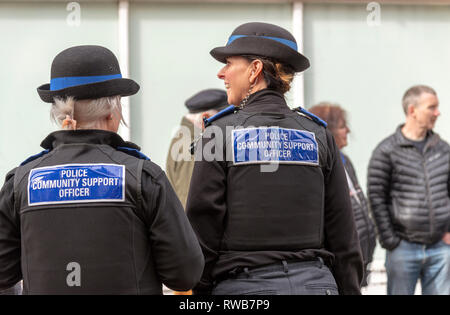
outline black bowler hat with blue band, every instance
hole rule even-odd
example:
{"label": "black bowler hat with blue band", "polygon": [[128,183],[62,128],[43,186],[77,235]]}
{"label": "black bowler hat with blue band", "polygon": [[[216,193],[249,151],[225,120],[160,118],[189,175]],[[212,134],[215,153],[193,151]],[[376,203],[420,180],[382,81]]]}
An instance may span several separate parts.
{"label": "black bowler hat with blue band", "polygon": [[54,59],[51,68],[51,78],[50,83],[40,86],[37,90],[39,95],[44,102],[53,103],[55,97],[64,98],[71,96],[78,100],[87,99],[95,99],[105,97],[118,95],[125,96],[136,94],[140,87],[136,82],[130,79],[122,78],[118,61],[114,54],[108,49],[101,46],[86,45],[72,47],[65,50],[58,54]]}
{"label": "black bowler hat with blue band", "polygon": [[226,58],[233,56],[246,55],[252,55],[270,58],[287,65],[291,66],[297,73],[306,70],[310,65],[309,60],[304,56],[298,52],[297,42],[291,33],[283,28],[273,24],[257,22],[253,22],[243,24],[237,27],[230,36],[226,46],[213,48],[210,53],[215,59],[226,64]]}

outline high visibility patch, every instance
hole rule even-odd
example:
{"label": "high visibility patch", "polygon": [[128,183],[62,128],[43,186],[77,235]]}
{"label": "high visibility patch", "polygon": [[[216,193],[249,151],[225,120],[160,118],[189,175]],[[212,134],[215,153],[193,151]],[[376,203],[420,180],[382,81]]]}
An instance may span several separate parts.
{"label": "high visibility patch", "polygon": [[238,165],[243,164],[252,164],[259,163],[276,162],[284,164],[296,164],[319,165],[318,146],[314,133],[302,130],[289,129],[276,127],[259,127],[257,128],[235,129],[232,133],[233,163]]}
{"label": "high visibility patch", "polygon": [[29,175],[28,182],[28,202],[29,206],[48,204],[71,203],[94,202],[117,202],[124,201],[125,197],[125,166],[112,164],[68,164],[32,169]]}

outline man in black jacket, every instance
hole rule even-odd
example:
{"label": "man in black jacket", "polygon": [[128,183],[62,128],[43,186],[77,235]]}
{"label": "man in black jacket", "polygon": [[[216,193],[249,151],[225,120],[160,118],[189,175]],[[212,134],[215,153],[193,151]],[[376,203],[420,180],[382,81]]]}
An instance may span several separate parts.
{"label": "man in black jacket", "polygon": [[388,279],[388,294],[414,294],[417,281],[420,278],[423,294],[450,294],[450,243],[449,239],[450,207],[450,185],[449,178],[450,146],[432,131],[439,114],[439,103],[435,90],[426,86],[414,86],[405,92],[402,105],[406,115],[406,122],[397,128],[396,132],[381,142],[374,151],[369,165],[368,182],[368,194],[378,231],[380,243],[386,250],[386,268]]}

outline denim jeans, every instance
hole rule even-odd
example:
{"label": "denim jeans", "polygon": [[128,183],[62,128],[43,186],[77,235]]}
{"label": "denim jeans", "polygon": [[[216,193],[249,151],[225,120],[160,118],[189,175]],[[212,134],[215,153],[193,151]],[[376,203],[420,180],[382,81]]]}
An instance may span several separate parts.
{"label": "denim jeans", "polygon": [[326,265],[321,261],[290,262],[280,261],[280,262],[266,266],[250,269],[244,268],[244,271],[218,283],[213,290],[212,295],[338,295],[337,285],[332,274]]}
{"label": "denim jeans", "polygon": [[388,295],[413,295],[416,287],[417,281],[421,281],[422,294],[427,295],[450,295],[450,246],[441,241],[431,245],[426,245],[408,242],[403,239],[396,249],[386,252],[386,269],[388,281],[387,290]]}

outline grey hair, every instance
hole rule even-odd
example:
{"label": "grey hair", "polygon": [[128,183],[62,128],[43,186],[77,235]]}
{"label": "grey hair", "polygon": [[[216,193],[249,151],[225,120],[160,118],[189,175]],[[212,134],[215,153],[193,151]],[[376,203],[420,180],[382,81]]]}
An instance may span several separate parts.
{"label": "grey hair", "polygon": [[51,108],[50,115],[51,119],[59,125],[61,126],[67,115],[69,115],[71,119],[77,120],[77,129],[95,129],[99,126],[99,122],[106,117],[112,114],[114,115],[117,110],[120,115],[121,122],[126,126],[125,122],[122,115],[122,109],[119,95],[116,96],[99,98],[100,99],[76,100],[72,97],[69,97],[65,99],[55,98]]}
{"label": "grey hair", "polygon": [[417,106],[418,105],[418,101],[421,95],[425,93],[430,94],[437,96],[437,94],[434,89],[428,86],[424,85],[417,85],[408,89],[404,94],[402,100],[402,106],[405,114],[407,114],[408,109],[409,105]]}

